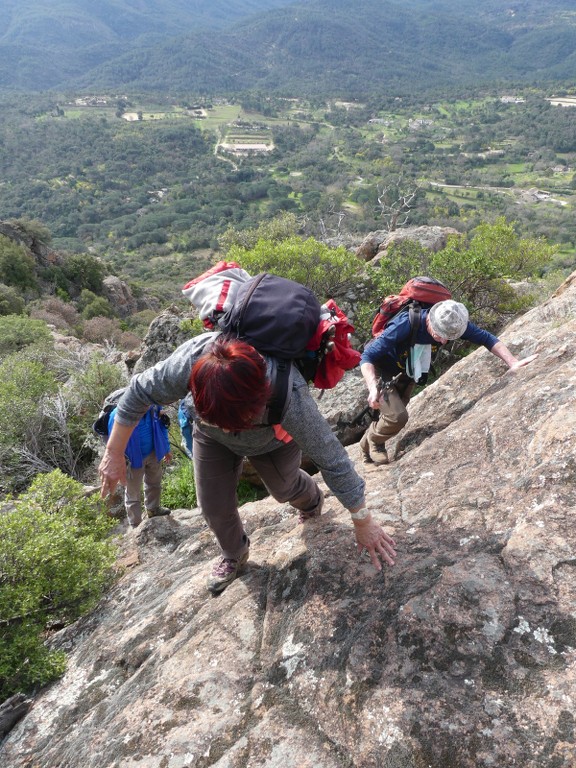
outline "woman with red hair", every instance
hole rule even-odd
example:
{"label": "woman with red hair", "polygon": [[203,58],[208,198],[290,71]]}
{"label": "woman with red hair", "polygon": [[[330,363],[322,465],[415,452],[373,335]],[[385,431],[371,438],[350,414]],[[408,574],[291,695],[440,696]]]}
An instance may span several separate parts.
{"label": "woman with red hair", "polygon": [[268,415],[278,362],[273,358],[263,356],[247,343],[210,332],[185,342],[164,361],[134,377],[118,404],[115,422],[99,469],[104,497],[125,479],[124,447],[141,416],[152,403],[167,405],[185,397],[193,400],[196,416],[193,434],[193,457],[199,506],[221,549],[221,555],[208,578],[207,587],[214,595],[224,590],[238,575],[247,561],[250,543],[239,516],[236,494],[244,457],[248,457],[272,496],[279,502],[287,502],[299,512],[301,521],[320,515],[324,497],[315,480],[300,468],[303,452],[316,464],[329,488],[351,514],[359,551],[366,549],[375,568],[381,570],[381,561],[393,566],[396,554],[394,541],[371,516],[365,505],[363,480],[356,472],[346,452],[319,411],[306,382],[295,366],[291,366],[289,389],[280,424],[269,424]]}

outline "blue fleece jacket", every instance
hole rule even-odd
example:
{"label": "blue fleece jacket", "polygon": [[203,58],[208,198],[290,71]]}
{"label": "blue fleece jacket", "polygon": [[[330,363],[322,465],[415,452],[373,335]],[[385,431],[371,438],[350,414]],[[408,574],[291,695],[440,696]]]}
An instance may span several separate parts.
{"label": "blue fleece jacket", "polygon": [[[151,406],[141,419],[131,436],[126,448],[125,454],[133,468],[138,469],[142,467],[144,458],[154,450],[156,455],[156,459],[160,462],[170,450],[168,431],[167,427],[163,425],[160,419],[160,406]],[[118,408],[114,408],[109,417],[109,433],[111,432]]]}
{"label": "blue fleece jacket", "polygon": [[[405,370],[405,366],[410,344],[411,328],[409,313],[404,310],[394,317],[379,336],[368,344],[363,352],[360,364],[370,363],[383,373],[395,375],[401,370]],[[480,328],[469,321],[467,327],[461,338],[475,344],[485,346],[488,350],[492,349],[499,339],[487,331]],[[417,344],[438,345],[425,327],[429,310],[424,308],[421,313],[420,323],[415,342]]]}

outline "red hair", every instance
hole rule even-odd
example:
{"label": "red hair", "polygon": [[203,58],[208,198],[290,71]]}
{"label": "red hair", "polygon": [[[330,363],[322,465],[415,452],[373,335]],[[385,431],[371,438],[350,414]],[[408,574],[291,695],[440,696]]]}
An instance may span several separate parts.
{"label": "red hair", "polygon": [[194,365],[190,376],[189,387],[194,399],[195,407],[200,418],[210,424],[232,431],[237,431],[250,428],[258,417],[262,414],[271,395],[264,358],[250,345],[240,340],[218,337]]}

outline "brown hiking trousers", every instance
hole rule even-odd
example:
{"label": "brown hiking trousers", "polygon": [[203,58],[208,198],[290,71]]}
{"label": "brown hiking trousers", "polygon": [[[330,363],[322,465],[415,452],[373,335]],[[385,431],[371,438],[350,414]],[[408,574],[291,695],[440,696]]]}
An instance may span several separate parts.
{"label": "brown hiking trousers", "polygon": [[[236,491],[241,474],[244,458],[202,432],[197,423],[194,430],[193,456],[198,504],[208,525],[215,535],[225,558],[239,559],[248,549],[248,541],[239,515]],[[300,449],[293,440],[267,453],[249,456],[250,462],[258,473],[270,494],[279,502],[288,502],[297,509],[303,511],[313,510],[320,502],[323,496],[316,482],[300,466],[302,455]]]}
{"label": "brown hiking trousers", "polygon": [[[366,431],[360,441],[361,449],[367,452],[370,443],[374,445],[383,445],[402,430],[407,423],[409,418],[407,407],[416,384],[408,375],[403,375],[394,385],[384,390],[380,410],[380,415],[378,421],[372,423]],[[382,379],[385,384],[392,380],[392,376],[383,374]]]}

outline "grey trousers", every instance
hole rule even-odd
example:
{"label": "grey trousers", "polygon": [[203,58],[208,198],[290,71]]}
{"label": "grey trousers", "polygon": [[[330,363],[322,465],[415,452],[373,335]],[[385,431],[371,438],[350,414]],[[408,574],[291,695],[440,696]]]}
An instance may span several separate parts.
{"label": "grey trousers", "polygon": [[[236,489],[241,474],[244,457],[235,454],[230,449],[215,441],[196,428],[194,432],[193,456],[198,504],[207,523],[214,534],[225,558],[239,559],[249,548],[248,540],[239,515]],[[300,469],[301,452],[295,442],[291,441],[268,453],[249,457],[251,463],[260,476],[270,494],[279,502],[288,502],[299,511],[310,511],[320,503],[322,495],[318,485],[307,473]]]}
{"label": "grey trousers", "polygon": [[142,467],[138,469],[128,466],[124,496],[126,510],[129,522],[134,528],[142,522],[142,485],[144,485],[144,498],[146,510],[157,510],[160,505],[162,475],[163,471],[162,462],[158,462],[154,450],[144,458]]}

